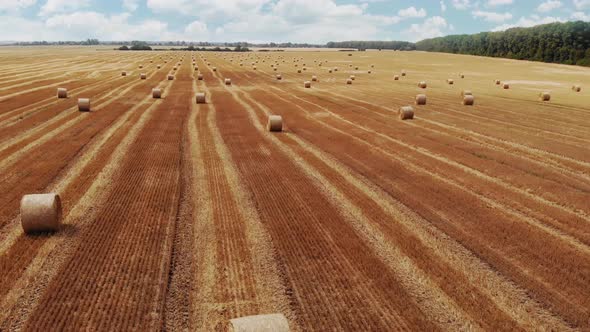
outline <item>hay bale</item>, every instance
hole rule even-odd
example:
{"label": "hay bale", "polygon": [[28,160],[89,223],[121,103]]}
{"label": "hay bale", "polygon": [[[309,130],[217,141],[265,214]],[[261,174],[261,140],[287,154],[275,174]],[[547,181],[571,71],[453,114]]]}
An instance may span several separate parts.
{"label": "hay bale", "polygon": [[143,69],[143,65],[139,65],[139,69]]}
{"label": "hay bale", "polygon": [[333,72],[337,72],[338,70],[338,68],[336,67],[332,69],[335,71]]}
{"label": "hay bale", "polygon": [[196,93],[196,103],[199,104],[205,104],[206,102],[206,97],[205,93]]}
{"label": "hay bale", "polygon": [[414,115],[414,111],[412,107],[410,106],[403,106],[402,108],[401,106],[398,112],[400,120],[413,119]]}
{"label": "hay bale", "polygon": [[304,87],[307,88],[311,88],[311,82],[309,81],[305,81],[304,83]]}
{"label": "hay bale", "polygon": [[461,95],[463,97],[467,95],[472,95],[472,94],[471,90],[462,90]]}
{"label": "hay bale", "polygon": [[351,85],[353,83],[352,79],[348,78],[346,81],[346,83],[347,85]]}
{"label": "hay bale", "polygon": [[284,315],[280,314],[266,314],[264,315],[257,315],[231,319],[229,325],[229,331],[232,332],[289,332],[290,331],[288,322]]}
{"label": "hay bale", "polygon": [[145,80],[147,77],[148,76],[144,73],[141,73],[140,75],[140,79]]}
{"label": "hay bale", "polygon": [[177,70],[177,66],[174,66],[173,69],[175,72]]}
{"label": "hay bale", "polygon": [[401,71],[401,76],[404,77],[406,76],[406,71],[404,70]]}
{"label": "hay bale", "polygon": [[60,225],[62,212],[61,200],[59,195],[54,193],[48,193],[46,194],[34,194],[24,195],[21,200],[20,204],[21,224],[23,231],[27,234],[38,232],[57,231]]}
{"label": "hay bale", "polygon": [[373,72],[370,70],[369,69],[367,73],[370,74]]}
{"label": "hay bale", "polygon": [[154,99],[158,99],[161,98],[162,92],[160,88],[153,88],[152,91],[152,96]]}
{"label": "hay bale", "polygon": [[550,101],[551,97],[549,92],[541,92],[539,95],[539,99],[542,101]]}
{"label": "hay bale", "polygon": [[167,79],[170,80],[174,80],[174,75],[171,75],[171,74],[167,76]]}
{"label": "hay bale", "polygon": [[57,98],[66,98],[68,97],[68,93],[66,88],[58,88],[57,91]]}
{"label": "hay bale", "polygon": [[268,119],[267,127],[268,131],[273,132],[281,132],[282,130],[282,117],[279,115],[270,115]]}
{"label": "hay bale", "polygon": [[417,94],[415,98],[415,104],[418,105],[425,105],[427,100],[426,95],[424,94]]}
{"label": "hay bale", "polygon": [[227,78],[224,80],[225,85],[229,85],[228,86],[232,84],[231,79]]}
{"label": "hay bale", "polygon": [[127,76],[127,72],[126,71],[122,71],[121,74],[121,76]]}
{"label": "hay bale", "polygon": [[278,74],[276,76],[277,81],[278,80],[282,80],[282,75]]}
{"label": "hay bale", "polygon": [[88,112],[91,110],[90,99],[88,98],[79,98],[78,101],[78,108],[80,112]]}
{"label": "hay bale", "polygon": [[256,66],[255,66],[253,66],[253,70],[255,70],[256,72],[257,68]]}
{"label": "hay bale", "polygon": [[464,79],[462,78],[464,78],[464,74],[460,74],[460,78]]}
{"label": "hay bale", "polygon": [[355,75],[350,75],[350,77],[349,78],[354,81],[355,79]]}
{"label": "hay bale", "polygon": [[319,81],[318,80],[317,76],[313,75],[312,77],[312,81],[315,82]]}
{"label": "hay bale", "polygon": [[503,89],[509,89],[510,87],[508,83],[504,83],[503,85]]}
{"label": "hay bale", "polygon": [[463,105],[472,106],[474,105],[474,96],[470,94],[471,95],[464,95],[463,97],[463,101],[462,103]]}
{"label": "hay bale", "polygon": [[454,80],[452,79],[447,79],[447,83],[450,85],[453,85],[454,84]]}
{"label": "hay bale", "polygon": [[394,75],[394,80],[396,80],[396,81],[400,79],[399,75]]}
{"label": "hay bale", "polygon": [[501,81],[497,79],[496,81],[495,79],[495,84],[498,85],[502,84],[501,83]]}
{"label": "hay bale", "polygon": [[328,73],[332,73],[333,71],[331,68],[328,72]]}
{"label": "hay bale", "polygon": [[217,67],[212,67],[212,71],[215,72],[217,71]]}
{"label": "hay bale", "polygon": [[161,65],[157,65],[157,69],[161,69]]}
{"label": "hay bale", "polygon": [[581,90],[581,86],[579,85],[573,85],[572,88],[573,91],[576,92],[580,92]]}
{"label": "hay bale", "polygon": [[422,81],[418,83],[418,87],[424,89],[427,87],[427,83],[424,81]]}

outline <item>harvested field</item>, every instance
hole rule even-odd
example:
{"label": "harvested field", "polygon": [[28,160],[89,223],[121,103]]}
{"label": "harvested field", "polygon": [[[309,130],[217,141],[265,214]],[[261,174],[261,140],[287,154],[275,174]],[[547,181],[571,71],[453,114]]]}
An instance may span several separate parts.
{"label": "harvested field", "polygon": [[[326,51],[222,53],[206,52],[121,52],[70,47],[43,49],[45,57],[17,48],[0,48],[0,274],[0,330],[156,330],[227,331],[233,318],[274,313],[285,315],[292,331],[503,330],[590,330],[590,96],[590,69],[576,68],[569,73],[564,66],[455,55],[413,52],[371,52],[369,56]],[[24,234],[18,205],[24,194],[55,193],[61,197],[63,215],[58,232]],[[427,92],[428,103],[413,107],[413,117],[398,115],[400,107],[415,104],[416,95]],[[266,125],[271,114],[282,117],[281,130],[270,132]],[[90,98],[91,112],[78,112],[78,98]],[[305,88],[299,69],[315,79],[312,88]],[[478,98],[472,106],[463,105],[464,90]],[[67,98],[56,98],[56,88],[67,88]],[[161,98],[152,98],[152,88],[161,88]],[[496,78],[511,85],[509,90],[495,84]],[[550,92],[550,99],[540,100],[541,92]],[[428,82],[427,91],[418,87],[420,81]],[[353,75],[354,85],[342,84]]]}

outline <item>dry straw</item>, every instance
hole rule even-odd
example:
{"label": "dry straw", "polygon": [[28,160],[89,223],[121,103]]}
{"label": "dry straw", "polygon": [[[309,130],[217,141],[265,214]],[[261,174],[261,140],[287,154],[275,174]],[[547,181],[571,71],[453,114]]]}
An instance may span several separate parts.
{"label": "dry straw", "polygon": [[57,231],[60,225],[62,212],[61,200],[59,195],[54,193],[49,193],[45,194],[32,194],[23,196],[20,203],[21,225],[25,233],[28,234],[39,232]]}
{"label": "dry straw", "polygon": [[206,102],[206,97],[205,93],[196,93],[196,103],[199,104],[205,104]]}
{"label": "dry straw", "polygon": [[452,79],[447,79],[447,83],[450,85],[453,85],[454,84],[454,80]]}
{"label": "dry straw", "polygon": [[406,71],[404,70],[401,71],[401,76],[403,76],[403,77],[407,75]]}
{"label": "dry straw", "polygon": [[276,76],[277,81],[278,80],[282,80],[282,75],[278,74]]}
{"label": "dry straw", "polygon": [[399,75],[394,75],[394,80],[396,80],[396,81],[400,79]]}
{"label": "dry straw", "polygon": [[509,89],[510,87],[508,83],[504,83],[503,85],[503,89]]}
{"label": "dry straw", "polygon": [[169,80],[174,80],[174,75],[168,75],[167,78]]}
{"label": "dry straw", "polygon": [[318,80],[317,76],[313,75],[312,77],[312,81],[315,82],[319,81]]}
{"label": "dry straw", "polygon": [[415,98],[415,104],[418,105],[425,105],[427,100],[426,95],[424,94],[417,94]]}
{"label": "dry straw", "polygon": [[225,85],[229,85],[228,86],[232,84],[231,79],[227,78],[224,80]]}
{"label": "dry straw", "polygon": [[126,71],[122,71],[121,74],[121,76],[127,76],[127,72]]}
{"label": "dry straw", "polygon": [[140,75],[140,79],[145,80],[147,77],[148,76],[144,73],[141,73]]}
{"label": "dry straw", "polygon": [[495,79],[495,84],[498,85],[502,84],[501,83],[501,81],[497,79],[496,81]]}
{"label": "dry straw", "polygon": [[307,88],[311,88],[311,82],[309,81],[305,81],[304,83],[304,87]]}
{"label": "dry straw", "polygon": [[539,95],[539,99],[542,101],[550,101],[551,97],[549,92],[541,92]]}
{"label": "dry straw", "polygon": [[57,91],[57,97],[60,98],[66,98],[68,97],[68,93],[66,88],[58,88]]}
{"label": "dry straw", "polygon": [[572,88],[573,91],[576,92],[580,92],[581,90],[581,86],[579,85],[573,85]]}
{"label": "dry straw", "polygon": [[268,119],[267,127],[268,131],[273,132],[281,132],[282,130],[283,124],[282,117],[279,115],[270,115]]}
{"label": "dry straw", "polygon": [[418,83],[418,87],[424,89],[427,87],[427,83],[424,81],[422,81]]}
{"label": "dry straw", "polygon": [[346,84],[351,85],[353,82],[354,81],[350,78],[349,77],[346,81]]}
{"label": "dry straw", "polygon": [[229,332],[288,332],[290,331],[288,322],[284,315],[280,314],[266,314],[262,315],[248,316],[239,318],[231,319],[229,325]]}
{"label": "dry straw", "polygon": [[204,79],[202,74],[200,72],[197,76],[198,81],[199,80],[203,80]]}
{"label": "dry straw", "polygon": [[355,79],[355,75],[350,75],[350,77],[349,78],[354,81]]}
{"label": "dry straw", "polygon": [[161,98],[162,92],[160,88],[153,88],[152,91],[152,97],[156,99],[157,99]]}
{"label": "dry straw", "polygon": [[412,119],[413,119],[414,115],[414,111],[412,107],[410,106],[403,106],[402,108],[401,106],[398,112],[399,113],[399,117],[401,120]]}
{"label": "dry straw", "polygon": [[462,103],[463,105],[472,106],[474,105],[474,96],[472,95],[464,95],[463,97],[463,101]]}
{"label": "dry straw", "polygon": [[78,101],[78,110],[81,112],[88,112],[91,110],[90,99],[86,98],[79,98]]}

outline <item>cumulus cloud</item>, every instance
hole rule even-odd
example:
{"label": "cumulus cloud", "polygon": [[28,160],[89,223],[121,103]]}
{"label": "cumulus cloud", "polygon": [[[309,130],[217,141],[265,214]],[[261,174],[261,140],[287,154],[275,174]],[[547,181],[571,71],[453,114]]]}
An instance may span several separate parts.
{"label": "cumulus cloud", "polygon": [[90,3],[90,0],[48,0],[41,8],[39,15],[46,16],[55,13],[61,13],[77,11],[81,9],[89,7]]}
{"label": "cumulus cloud", "polygon": [[410,41],[416,41],[424,39],[443,36],[446,29],[449,28],[449,24],[447,22],[444,17],[438,16],[434,16],[429,18],[428,18],[421,24],[412,24],[404,33]]}
{"label": "cumulus cloud", "polygon": [[512,14],[508,13],[502,13],[483,11],[478,10],[471,13],[476,18],[481,18],[488,22],[499,23],[505,22],[506,21],[512,19]]}
{"label": "cumulus cloud", "polygon": [[574,5],[577,10],[581,10],[590,8],[590,0],[573,0]]}
{"label": "cumulus cloud", "polygon": [[456,9],[463,10],[468,9],[472,5],[470,2],[470,0],[452,0],[452,4]]}
{"label": "cumulus cloud", "polygon": [[408,8],[399,10],[397,15],[403,18],[421,18],[426,16],[427,14],[425,9],[421,7],[418,11],[414,6]]}
{"label": "cumulus cloud", "polygon": [[494,28],[493,31],[503,31],[510,28],[519,27],[531,27],[536,25],[552,23],[557,22],[564,22],[565,20],[559,17],[552,17],[550,16],[542,17],[538,15],[532,15],[528,17],[521,17],[516,23],[510,24],[503,24]]}
{"label": "cumulus cloud", "polygon": [[26,8],[36,4],[36,0],[0,0],[0,11],[6,11],[11,12]]}
{"label": "cumulus cloud", "polygon": [[489,7],[494,7],[504,5],[509,5],[513,3],[513,0],[488,0],[486,4]]}
{"label": "cumulus cloud", "polygon": [[542,3],[538,6],[536,10],[539,12],[543,13],[548,12],[561,7],[563,5],[561,1],[555,0],[549,0]]}
{"label": "cumulus cloud", "polygon": [[571,14],[571,18],[575,20],[588,21],[590,21],[590,15],[588,15],[581,11],[576,11]]}
{"label": "cumulus cloud", "polygon": [[124,8],[129,11],[136,11],[139,5],[139,0],[123,0],[123,8]]}

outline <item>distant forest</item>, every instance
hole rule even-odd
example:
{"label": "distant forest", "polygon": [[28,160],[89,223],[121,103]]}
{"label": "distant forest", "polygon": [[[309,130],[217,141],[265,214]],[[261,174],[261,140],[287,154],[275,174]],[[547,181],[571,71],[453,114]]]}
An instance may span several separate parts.
{"label": "distant forest", "polygon": [[575,65],[590,66],[590,22],[576,21],[578,22],[556,23],[547,24],[528,28],[514,28],[501,32],[486,32],[470,35],[454,35],[424,40],[414,44],[405,42],[394,41],[386,42],[365,41],[331,42],[326,46],[337,48],[376,49],[415,50],[476,55],[567,64]]}

